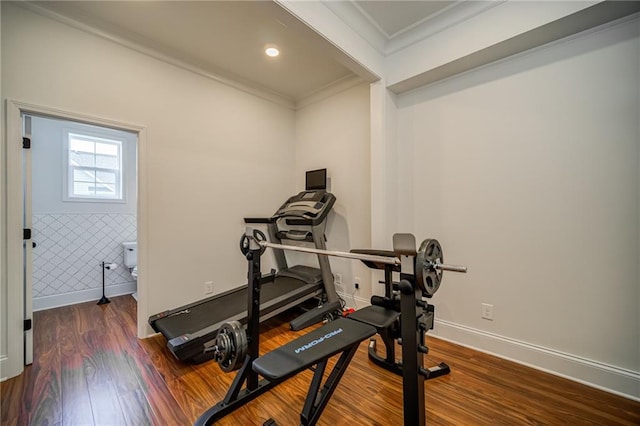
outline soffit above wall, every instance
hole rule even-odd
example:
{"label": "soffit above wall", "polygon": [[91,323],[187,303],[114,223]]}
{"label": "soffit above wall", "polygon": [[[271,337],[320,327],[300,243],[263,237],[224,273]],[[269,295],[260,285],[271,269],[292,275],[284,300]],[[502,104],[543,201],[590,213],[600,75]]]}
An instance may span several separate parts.
{"label": "soffit above wall", "polygon": [[640,12],[640,1],[602,1],[594,4],[588,4],[583,2],[582,9],[519,34],[434,67],[425,70],[408,78],[403,78],[387,86],[389,90],[397,94],[402,94],[468,71],[512,56],[574,35],[621,19],[631,19]]}
{"label": "soffit above wall", "polygon": [[[417,1],[392,0],[374,1],[347,0],[343,1],[321,0],[323,4],[385,58],[385,80],[388,89],[397,94],[401,94],[447,78],[572,35],[638,12],[640,8],[640,2],[633,1],[582,0],[554,2],[497,0]],[[500,30],[518,27],[518,23],[524,30],[520,33],[512,34],[502,40],[483,46],[478,37],[490,38],[500,34]],[[540,18],[538,26],[526,27],[530,17],[527,13],[528,6],[534,6],[534,19]],[[450,52],[447,59],[435,65],[428,64],[442,59],[442,51]],[[491,23],[491,16],[502,16],[503,20]],[[566,14],[556,11],[563,8],[568,10]],[[485,27],[478,26],[477,22],[486,22]]]}

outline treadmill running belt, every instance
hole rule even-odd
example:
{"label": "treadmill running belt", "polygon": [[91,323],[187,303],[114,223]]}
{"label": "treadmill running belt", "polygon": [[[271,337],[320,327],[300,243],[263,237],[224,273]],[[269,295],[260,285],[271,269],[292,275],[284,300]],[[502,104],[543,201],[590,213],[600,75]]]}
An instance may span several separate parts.
{"label": "treadmill running belt", "polygon": [[[242,323],[246,323],[248,288],[246,285],[221,297],[207,300],[180,313],[159,319],[155,323],[155,327],[169,340],[182,335],[196,333],[216,323],[223,322],[237,314],[244,313]],[[261,285],[261,315],[264,315],[278,308],[280,306],[273,306],[274,299],[290,295],[298,299],[305,294],[310,294],[322,288],[322,284],[310,285],[295,279],[284,277],[279,277],[275,280]],[[291,298],[287,297],[283,304],[289,302]]]}

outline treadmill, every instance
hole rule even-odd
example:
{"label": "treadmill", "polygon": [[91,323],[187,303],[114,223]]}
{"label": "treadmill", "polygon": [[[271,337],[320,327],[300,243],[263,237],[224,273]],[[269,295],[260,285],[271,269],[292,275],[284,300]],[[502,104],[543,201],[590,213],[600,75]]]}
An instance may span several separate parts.
{"label": "treadmill", "polygon": [[[149,319],[150,326],[157,332],[162,333],[167,340],[167,347],[178,360],[198,363],[213,359],[213,351],[205,354],[205,349],[215,338],[220,327],[226,322],[235,320],[243,324],[247,323],[248,286],[246,284],[238,288],[174,309],[152,315]],[[260,322],[313,298],[319,298],[323,303],[320,307],[311,309],[292,321],[290,326],[294,330],[299,330],[318,322],[341,307],[335,288],[330,264],[327,255],[318,255],[319,268],[302,265],[288,266],[283,250],[273,249],[278,270],[262,276],[261,285]],[[269,218],[245,218],[245,223],[260,223],[268,225],[268,239],[279,244],[284,240],[313,243],[316,248],[326,250],[325,239],[326,219],[336,200],[335,196],[326,190],[326,169],[307,172],[307,189],[290,198]]]}

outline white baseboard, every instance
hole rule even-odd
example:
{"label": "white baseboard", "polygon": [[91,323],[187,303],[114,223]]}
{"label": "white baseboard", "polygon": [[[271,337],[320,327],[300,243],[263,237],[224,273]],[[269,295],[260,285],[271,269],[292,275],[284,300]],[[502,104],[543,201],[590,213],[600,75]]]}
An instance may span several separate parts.
{"label": "white baseboard", "polygon": [[346,302],[346,306],[355,308],[360,309],[371,304],[370,300],[359,297],[352,294],[347,293],[343,292],[337,292],[338,296]]}
{"label": "white baseboard", "polygon": [[587,359],[574,355],[491,333],[443,320],[436,319],[434,329],[429,334],[438,338],[540,370],[640,402],[640,373],[622,368]]}
{"label": "white baseboard", "polygon": [[[59,307],[101,299],[102,293],[102,288],[96,288],[94,289],[84,290],[80,291],[41,297],[33,298],[33,311],[37,311]],[[121,284],[106,286],[105,293],[107,297],[112,297],[127,294],[131,294],[137,291],[137,282],[133,281]]]}

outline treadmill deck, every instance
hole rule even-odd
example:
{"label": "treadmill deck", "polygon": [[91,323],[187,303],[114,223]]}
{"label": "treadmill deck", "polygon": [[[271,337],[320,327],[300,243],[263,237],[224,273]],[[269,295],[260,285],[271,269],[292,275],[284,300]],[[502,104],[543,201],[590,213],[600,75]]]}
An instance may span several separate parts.
{"label": "treadmill deck", "polygon": [[[236,320],[245,325],[247,321],[248,287],[246,285],[212,298],[206,299],[201,302],[190,305],[165,317],[156,319],[151,325],[157,331],[163,334],[168,341],[169,348],[178,359],[185,360],[203,354],[204,344],[214,338],[222,324],[229,321]],[[296,279],[284,276],[280,276],[273,281],[265,283],[261,286],[260,296],[261,296],[260,312],[261,322],[287,309],[323,292],[323,283],[308,284]]]}

